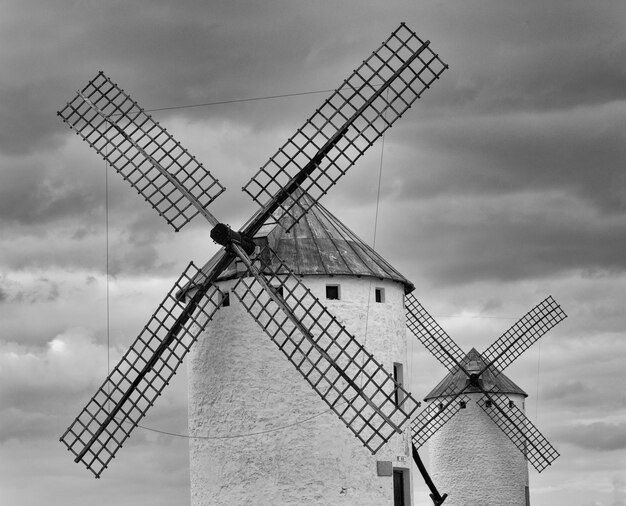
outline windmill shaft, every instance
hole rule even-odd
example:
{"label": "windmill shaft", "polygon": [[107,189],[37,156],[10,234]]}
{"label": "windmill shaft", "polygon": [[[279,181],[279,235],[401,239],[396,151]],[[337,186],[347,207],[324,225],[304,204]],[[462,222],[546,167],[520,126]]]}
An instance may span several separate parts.
{"label": "windmill shaft", "polygon": [[148,153],[136,142],[115,122],[99,108],[88,98],[81,92],[77,93],[83,100],[87,104],[110,125],[117,130],[119,134],[144,156],[151,164],[157,170],[174,186],[181,192],[198,211],[199,213],[207,219],[212,226],[216,226],[219,222],[198,200],[193,194],[192,194],[173,176],[152,156]]}
{"label": "windmill shaft", "polygon": [[393,428],[395,432],[402,434],[401,430],[361,389],[330,356],[324,349],[319,346],[308,330],[294,314],[284,301],[267,282],[259,270],[255,267],[250,259],[243,249],[237,244],[233,243],[231,246],[236,255],[241,259],[252,274],[265,290],[270,298],[272,299],[307,340],[317,351],[337,372],[362,398],[365,402]]}

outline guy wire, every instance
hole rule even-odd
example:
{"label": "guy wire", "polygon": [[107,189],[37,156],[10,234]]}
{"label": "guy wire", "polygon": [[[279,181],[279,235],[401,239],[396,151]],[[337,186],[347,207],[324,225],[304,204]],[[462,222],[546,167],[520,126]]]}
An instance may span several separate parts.
{"label": "guy wire", "polygon": [[540,339],[538,343],[537,342],[538,348],[537,371],[536,393],[535,410],[535,423],[538,424],[538,410],[539,396],[540,370],[541,348],[541,344]]}
{"label": "guy wire", "polygon": [[[280,431],[303,424],[332,411],[332,409],[329,409],[319,412],[307,418],[282,426],[255,432],[223,436],[196,436],[183,434],[156,429],[137,424],[136,426],[145,430],[166,435],[182,438],[191,439],[214,440],[232,439],[255,436]],[[345,404],[345,402],[339,404]]]}
{"label": "guy wire", "polygon": [[[109,377],[111,372],[110,365],[110,298],[109,275],[109,188],[108,175],[109,171],[108,158],[108,145],[105,148],[105,258],[106,268],[105,279],[106,301],[106,327],[107,349],[107,378]],[[110,386],[107,380],[107,399],[108,409],[110,409]]]}
{"label": "guy wire", "polygon": [[[374,222],[374,227],[372,244],[372,248],[375,252],[376,244],[377,225],[379,209],[382,175],[384,156],[384,150],[385,132],[383,132],[381,138],[381,148],[379,168],[377,193]],[[363,347],[365,348],[367,344],[367,339],[370,307],[372,282],[372,277],[369,277],[367,302],[365,326]],[[383,114],[383,119],[386,123],[387,110],[386,108]],[[389,89],[386,93],[386,101],[388,102]],[[365,355],[362,362],[362,367],[364,366]],[[362,387],[362,378],[361,376],[360,381]]]}

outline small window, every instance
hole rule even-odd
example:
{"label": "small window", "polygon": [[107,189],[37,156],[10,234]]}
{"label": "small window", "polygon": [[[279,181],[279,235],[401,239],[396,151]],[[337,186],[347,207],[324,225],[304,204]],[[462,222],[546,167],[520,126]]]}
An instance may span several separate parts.
{"label": "small window", "polygon": [[222,307],[226,307],[230,306],[230,292],[224,292],[222,296]]}
{"label": "small window", "polygon": [[384,303],[385,301],[385,293],[384,288],[375,288],[375,302],[380,303]]}
{"label": "small window", "polygon": [[515,405],[514,401],[510,400],[509,401],[509,408],[514,408],[515,406]]}
{"label": "small window", "polygon": [[459,406],[460,404],[460,409],[466,409],[467,404],[466,401],[460,401]]}
{"label": "small window", "polygon": [[[393,363],[393,376],[394,380],[400,387],[404,387],[403,376],[403,365],[400,363]],[[403,391],[399,389],[395,389],[394,394],[394,401],[396,406],[400,406],[404,400],[404,395]]]}
{"label": "small window", "polygon": [[438,406],[439,411],[443,411],[444,409],[444,405],[443,403],[439,403]]}
{"label": "small window", "polygon": [[340,298],[340,289],[339,285],[326,285],[326,299],[331,300],[339,300]]}
{"label": "small window", "polygon": [[487,408],[491,408],[492,404],[491,400],[487,400],[485,403],[485,407]]}

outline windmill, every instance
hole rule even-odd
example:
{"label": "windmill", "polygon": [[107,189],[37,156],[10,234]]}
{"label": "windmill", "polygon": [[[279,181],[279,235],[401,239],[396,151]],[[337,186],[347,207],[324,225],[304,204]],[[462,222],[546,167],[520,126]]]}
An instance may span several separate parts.
{"label": "windmill", "polygon": [[[435,455],[448,470],[436,473],[449,491],[453,504],[519,504],[528,499],[527,460],[540,473],[560,455],[524,414],[522,401],[526,394],[502,372],[537,340],[567,316],[552,297],[547,297],[522,317],[488,348],[482,354],[473,349],[466,355],[416,299],[411,293],[406,297],[407,326],[425,347],[448,369],[449,373],[425,399],[433,401],[413,420],[411,427],[414,455],[424,443],[437,434],[446,456]],[[497,459],[506,453],[498,439],[504,436],[510,440],[521,453],[518,458],[496,464],[501,470],[489,468],[492,454]],[[465,415],[477,421],[470,429],[468,421],[447,425],[452,419],[457,420],[462,409]],[[477,448],[481,443],[493,445],[491,455]],[[475,400],[480,410],[470,410],[471,400]],[[469,447],[460,450],[456,440]],[[485,428],[485,416],[493,422]],[[448,428],[446,435],[440,434]],[[472,431],[480,423],[480,428]]]}
{"label": "windmill", "polygon": [[371,453],[375,453],[395,434],[400,432],[419,404],[293,274],[271,248],[259,249],[253,238],[267,223],[278,223],[290,231],[355,162],[419,98],[447,68],[430,47],[403,23],[376,49],[249,181],[244,189],[261,207],[238,232],[216,219],[207,208],[225,189],[210,173],[116,84],[100,71],[59,113],[62,119],[93,148],[177,231],[200,213],[212,226],[210,236],[223,248],[208,270],[189,264],[132,345],[61,438],[77,462],[81,462],[98,478],[164,389],[209,320],[214,317],[227,298],[214,283],[234,262],[248,273],[234,294],[317,394]]}

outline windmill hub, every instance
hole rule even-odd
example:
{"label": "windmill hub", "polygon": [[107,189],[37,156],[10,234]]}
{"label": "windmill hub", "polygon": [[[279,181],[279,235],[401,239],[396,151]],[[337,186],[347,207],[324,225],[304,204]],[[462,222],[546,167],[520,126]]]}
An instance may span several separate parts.
{"label": "windmill hub", "polygon": [[469,377],[469,385],[473,387],[480,388],[481,388],[480,375],[479,373],[471,373]]}
{"label": "windmill hub", "polygon": [[233,243],[238,244],[249,256],[254,252],[256,245],[250,238],[238,232],[234,231],[227,225],[219,222],[211,231],[210,234],[211,238],[217,243],[226,247]]}

